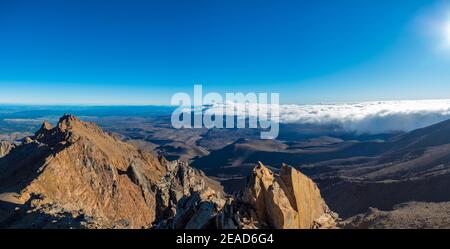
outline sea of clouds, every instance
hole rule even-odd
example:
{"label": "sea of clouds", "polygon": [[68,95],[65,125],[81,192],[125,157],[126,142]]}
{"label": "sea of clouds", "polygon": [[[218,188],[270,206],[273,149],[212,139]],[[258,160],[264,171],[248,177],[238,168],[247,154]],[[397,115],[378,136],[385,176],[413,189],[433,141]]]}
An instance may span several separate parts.
{"label": "sea of clouds", "polygon": [[[431,125],[450,118],[450,99],[442,99],[440,100],[415,100],[393,101],[381,101],[339,104],[296,105],[277,105],[279,112],[278,118],[281,123],[316,124],[319,125],[339,125],[344,130],[353,132],[374,134],[399,131],[409,131]],[[209,108],[219,110],[231,105],[235,108],[237,115],[243,115],[247,112],[254,115],[257,111],[264,112],[268,112],[273,105],[265,105],[253,103],[241,104],[227,102],[224,104],[216,104]]]}

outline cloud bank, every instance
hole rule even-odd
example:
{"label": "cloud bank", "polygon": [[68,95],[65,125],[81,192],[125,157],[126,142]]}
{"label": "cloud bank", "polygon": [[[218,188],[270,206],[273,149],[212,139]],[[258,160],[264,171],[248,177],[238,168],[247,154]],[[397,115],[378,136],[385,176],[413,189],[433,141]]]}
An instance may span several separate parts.
{"label": "cloud bank", "polygon": [[[361,133],[369,133],[373,134],[400,131],[409,131],[431,125],[450,118],[450,99],[442,100],[417,100],[395,101],[384,101],[338,104],[302,105],[278,105],[279,109],[279,119],[281,123],[313,124],[320,125],[338,125],[347,131]],[[233,103],[226,103],[212,106],[213,109],[220,110],[228,106],[233,105],[238,116],[244,115],[248,109],[250,113],[257,113],[257,110],[264,112],[270,110],[271,105],[252,104],[252,103],[246,105]]]}

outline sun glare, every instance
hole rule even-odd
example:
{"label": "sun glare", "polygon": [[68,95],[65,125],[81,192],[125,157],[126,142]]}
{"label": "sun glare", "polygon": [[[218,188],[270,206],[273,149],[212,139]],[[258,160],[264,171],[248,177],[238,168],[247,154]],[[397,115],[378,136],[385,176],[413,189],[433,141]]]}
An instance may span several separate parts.
{"label": "sun glare", "polygon": [[450,2],[447,4],[440,4],[436,6],[432,9],[427,10],[419,19],[421,23],[422,27],[423,34],[429,37],[433,41],[435,45],[436,51],[439,55],[447,54],[450,52]]}
{"label": "sun glare", "polygon": [[446,21],[444,28],[444,34],[445,44],[448,46],[450,46],[450,19]]}

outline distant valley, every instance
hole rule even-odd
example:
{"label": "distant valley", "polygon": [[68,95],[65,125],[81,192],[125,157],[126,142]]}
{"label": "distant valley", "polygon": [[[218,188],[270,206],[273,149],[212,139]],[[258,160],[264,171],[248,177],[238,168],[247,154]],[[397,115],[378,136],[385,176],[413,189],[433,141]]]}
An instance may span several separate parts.
{"label": "distant valley", "polygon": [[[12,146],[19,144],[20,139],[39,129],[41,120],[47,120],[56,125],[58,114],[62,112],[75,113],[84,120],[94,122],[117,138],[155,156],[162,155],[169,161],[182,160],[203,171],[210,178],[221,183],[226,194],[234,194],[246,186],[247,178],[260,160],[273,172],[278,173],[283,163],[293,166],[316,182],[326,203],[334,211],[343,219],[351,218],[354,227],[361,226],[353,217],[366,213],[371,207],[389,213],[405,203],[417,203],[412,210],[420,210],[422,203],[441,203],[445,205],[450,199],[450,194],[445,190],[450,188],[450,120],[408,132],[397,132],[378,134],[366,134],[354,133],[342,130],[337,127],[300,124],[281,124],[280,135],[277,140],[259,140],[259,130],[251,129],[173,129],[170,124],[170,107],[144,109],[131,111],[133,107],[122,107],[116,110],[105,108],[86,108],[53,107],[56,109],[47,109],[20,111],[10,108],[1,112],[1,129],[1,140],[9,142]],[[4,146],[5,153],[9,147]],[[397,215],[404,214],[398,210]]]}

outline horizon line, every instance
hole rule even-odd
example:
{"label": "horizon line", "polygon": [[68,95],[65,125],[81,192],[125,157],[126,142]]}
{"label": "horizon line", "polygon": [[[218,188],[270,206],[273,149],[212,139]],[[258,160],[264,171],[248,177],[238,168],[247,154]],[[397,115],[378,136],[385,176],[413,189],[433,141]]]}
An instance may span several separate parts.
{"label": "horizon line", "polygon": [[[137,104],[129,103],[34,103],[12,102],[0,102],[0,106],[50,106],[83,107],[153,107],[175,107],[180,105],[163,104],[159,104],[141,103]],[[429,101],[450,100],[450,96],[449,98],[439,98],[407,99],[400,99],[378,100],[350,101],[332,101],[328,102],[324,101],[313,103],[305,103],[301,104],[297,103],[289,103],[279,104],[280,106],[285,105],[297,105],[301,106],[310,105],[328,105],[347,104],[360,103],[383,102],[411,101]]]}

